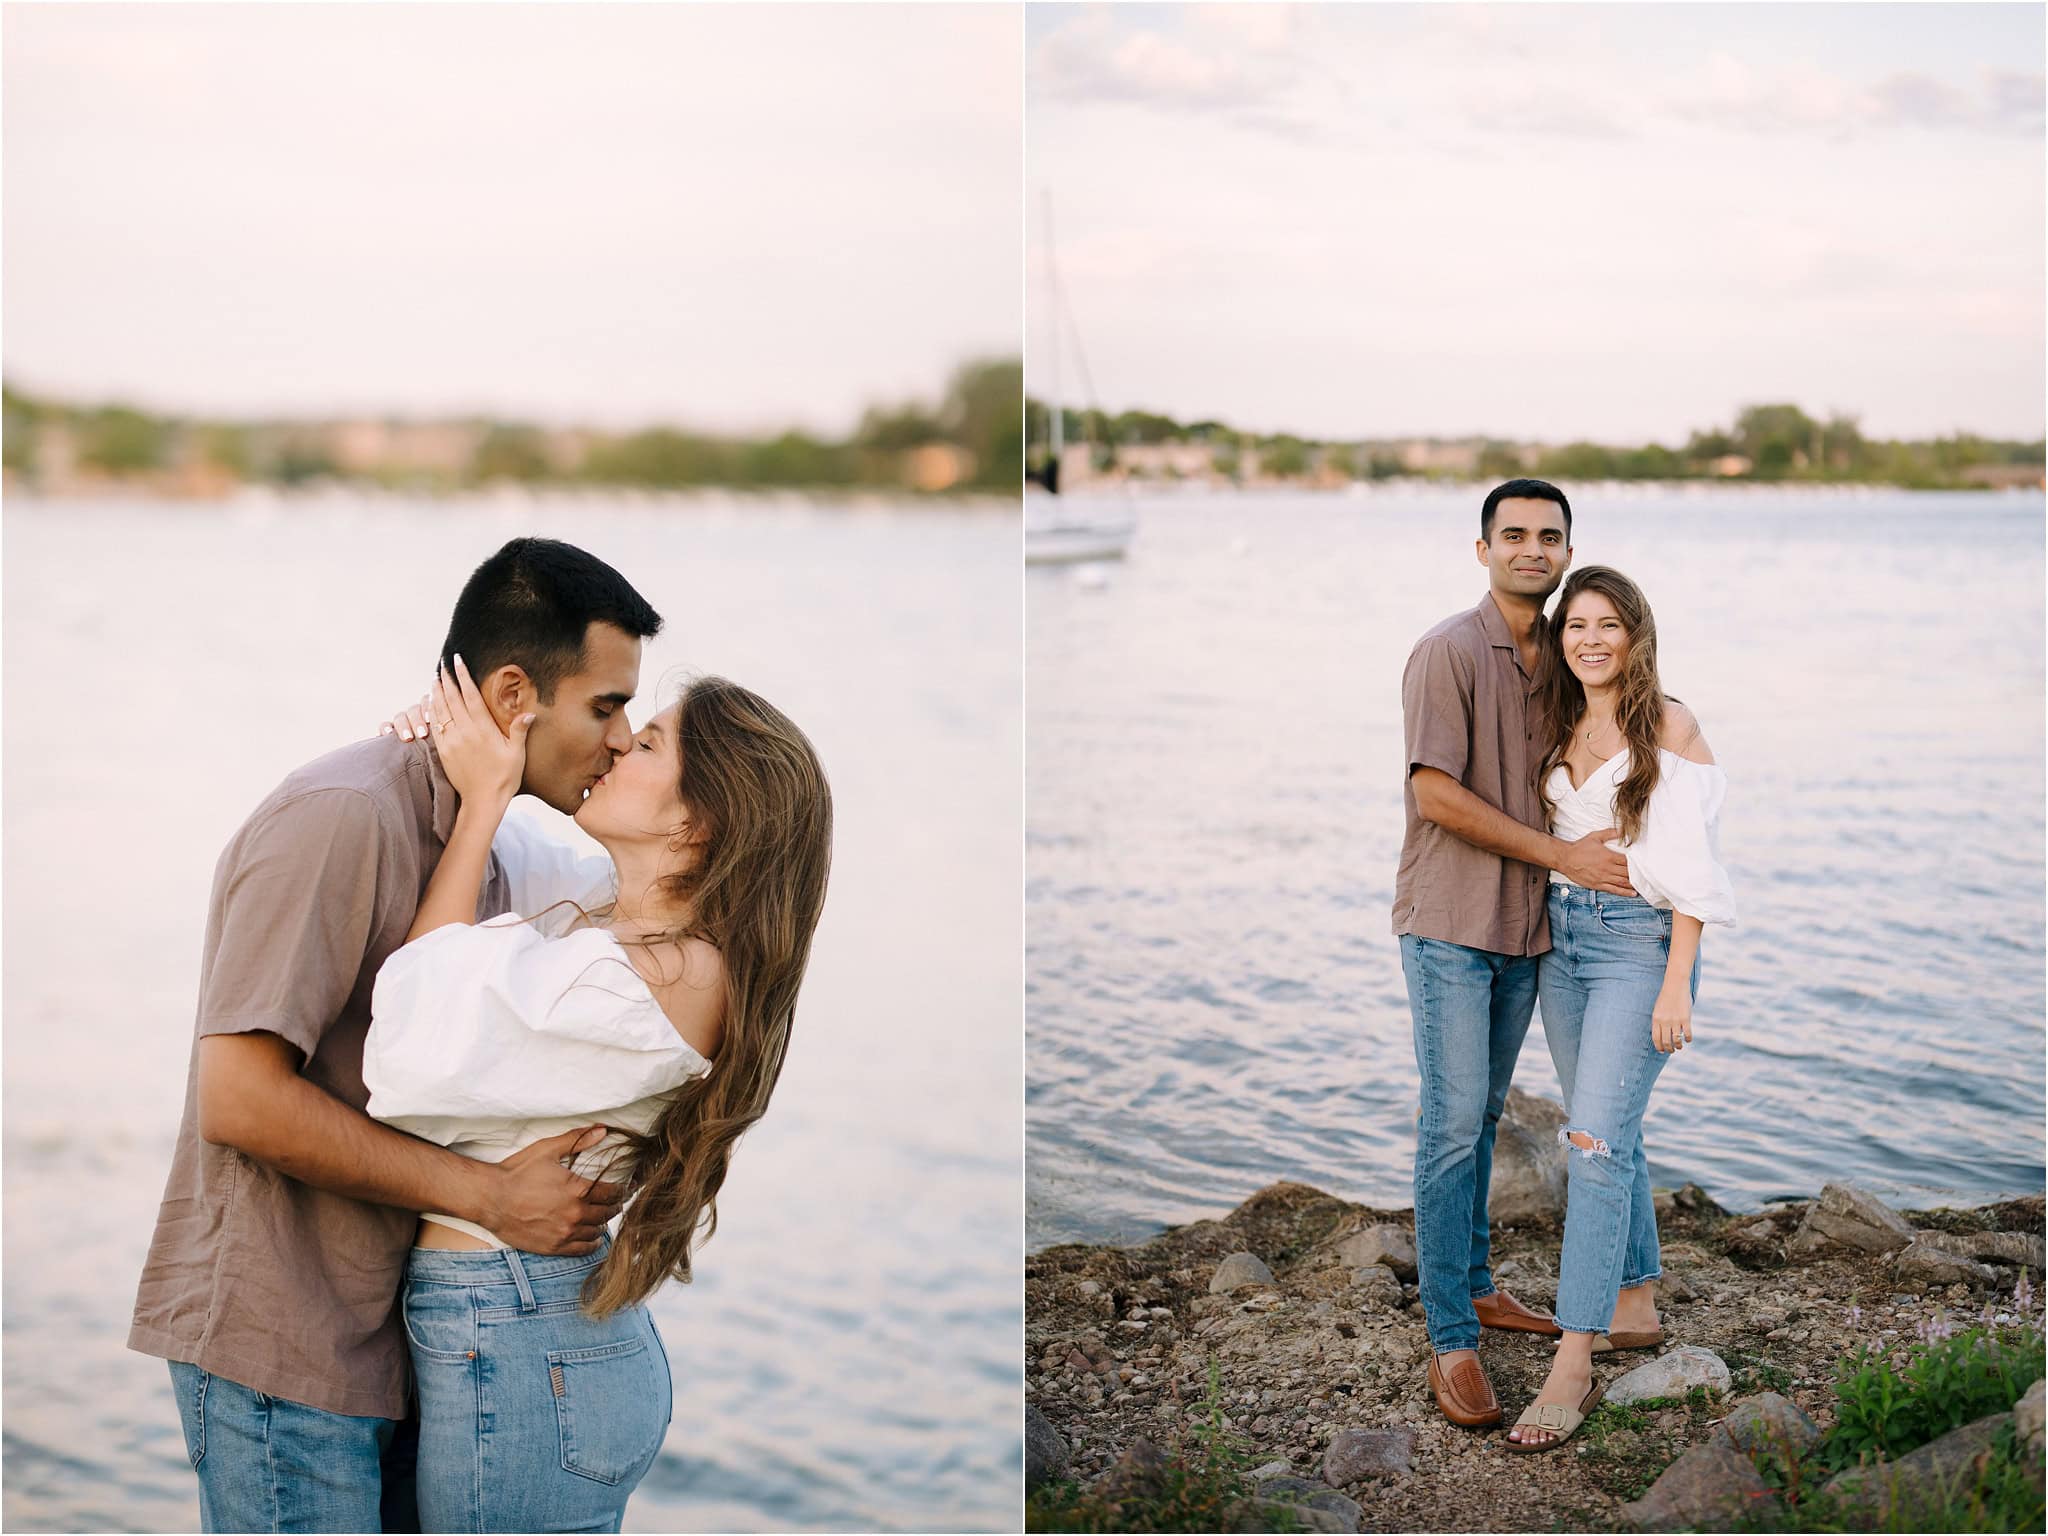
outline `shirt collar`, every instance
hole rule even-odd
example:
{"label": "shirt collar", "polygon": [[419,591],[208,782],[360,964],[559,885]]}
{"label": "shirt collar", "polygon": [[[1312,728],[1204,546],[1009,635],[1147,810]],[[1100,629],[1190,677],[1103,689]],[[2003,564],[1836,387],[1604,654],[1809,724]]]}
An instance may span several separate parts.
{"label": "shirt collar", "polygon": [[1489,589],[1474,611],[1492,648],[1509,650],[1517,671],[1534,684],[1523,664],[1520,650],[1509,629]]}

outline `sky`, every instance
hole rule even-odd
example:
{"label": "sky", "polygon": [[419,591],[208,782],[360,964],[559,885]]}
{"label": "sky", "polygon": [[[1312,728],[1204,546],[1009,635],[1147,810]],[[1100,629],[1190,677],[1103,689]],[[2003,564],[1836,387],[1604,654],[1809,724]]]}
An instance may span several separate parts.
{"label": "sky", "polygon": [[125,397],[163,410],[252,414],[489,412],[618,428],[664,420],[715,430],[848,430],[869,402],[937,398],[952,367],[973,355],[1018,353],[1021,320],[1021,16],[1007,6],[109,5],[8,3],[0,16],[0,358],[12,385],[75,398]]}
{"label": "sky", "polygon": [[1680,442],[1757,402],[1857,415],[1867,436],[1927,436],[1959,429],[2032,440],[2044,434],[2044,9],[2039,3],[1810,5],[1031,5],[1026,22],[1028,386],[1042,397],[1052,384],[1053,331],[1045,270],[1047,208],[1067,317],[1060,330],[1065,400],[1321,437],[1486,434],[1543,441]]}

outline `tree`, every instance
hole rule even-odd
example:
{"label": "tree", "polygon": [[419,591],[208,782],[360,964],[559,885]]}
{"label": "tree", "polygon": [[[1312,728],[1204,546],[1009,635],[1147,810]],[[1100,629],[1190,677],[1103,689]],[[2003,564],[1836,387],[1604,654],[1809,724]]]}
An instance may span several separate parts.
{"label": "tree", "polygon": [[1355,480],[1360,477],[1356,452],[1350,445],[1336,444],[1325,449],[1322,458],[1322,467],[1348,480]]}
{"label": "tree", "polygon": [[593,445],[584,467],[585,478],[600,483],[676,487],[733,482],[734,463],[726,445],[668,428],[655,428]]}
{"label": "tree", "polygon": [[1302,439],[1285,434],[1263,440],[1259,446],[1259,465],[1263,473],[1280,478],[1289,478],[1305,474],[1309,464],[1308,446]]}
{"label": "tree", "polygon": [[229,472],[238,477],[246,477],[250,471],[252,458],[249,430],[235,423],[208,423],[197,430],[196,443],[199,457],[204,463]]}
{"label": "tree", "polygon": [[1768,404],[1748,406],[1739,414],[1733,433],[1739,452],[1751,459],[1754,473],[1761,478],[1779,478],[1810,462],[1820,441],[1820,425],[1794,404]]}
{"label": "tree", "polygon": [[1614,454],[1605,447],[1591,442],[1579,441],[1542,453],[1537,466],[1537,473],[1544,478],[1570,480],[1597,480],[1617,478]]}
{"label": "tree", "polygon": [[129,407],[113,405],[89,413],[83,424],[79,456],[81,462],[111,473],[129,473],[156,468],[163,462],[169,439],[168,423]]}
{"label": "tree", "polygon": [[935,413],[923,405],[912,402],[893,407],[870,407],[863,416],[854,441],[859,447],[886,453],[901,452],[946,440],[946,428]]}
{"label": "tree", "polygon": [[1023,397],[1021,362],[1013,357],[971,360],[956,370],[949,382],[941,416],[952,440],[972,455],[975,465],[974,484],[1012,491],[1022,483],[1025,438],[1019,412]]}
{"label": "tree", "polygon": [[1172,418],[1152,412],[1134,410],[1124,412],[1113,418],[1110,425],[1114,440],[1120,443],[1155,444],[1178,439],[1183,435],[1183,429]]}
{"label": "tree", "polygon": [[0,460],[9,470],[28,471],[34,467],[35,432],[43,410],[38,402],[0,384]]}
{"label": "tree", "polygon": [[479,481],[507,480],[517,482],[532,482],[548,478],[553,470],[541,432],[531,427],[509,424],[493,424],[488,428],[478,446],[471,465],[472,476]]}
{"label": "tree", "polygon": [[1481,446],[1475,468],[1480,478],[1499,481],[1520,477],[1524,471],[1521,457],[1512,446],[1506,443],[1489,440]]}
{"label": "tree", "polygon": [[740,454],[739,474],[746,483],[779,486],[817,486],[849,484],[854,480],[854,457],[848,449],[826,444],[800,431],[791,430],[767,441],[747,444]]}

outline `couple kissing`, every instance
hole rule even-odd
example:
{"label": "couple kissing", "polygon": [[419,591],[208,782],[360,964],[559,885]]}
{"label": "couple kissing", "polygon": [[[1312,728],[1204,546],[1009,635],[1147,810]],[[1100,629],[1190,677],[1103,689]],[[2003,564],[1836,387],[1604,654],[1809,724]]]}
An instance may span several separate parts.
{"label": "couple kissing", "polygon": [[[1572,511],[1564,492],[1541,479],[1512,479],[1486,496],[1476,550],[1490,587],[1476,607],[1439,623],[1416,643],[1403,672],[1406,824],[1393,904],[1422,1091],[1413,1179],[1419,1289],[1430,1340],[1429,1382],[1441,1412],[1456,1425],[1498,1426],[1504,1415],[1477,1351],[1482,1328],[1557,1338],[1550,1376],[1502,1442],[1514,1452],[1548,1451],[1568,1440],[1602,1397],[1595,1357],[1664,1343],[1654,1295],[1661,1263],[1642,1127],[1648,1097],[1667,1061],[1691,1042],[1703,926],[1734,922],[1733,892],[1718,855],[1718,822],[1726,785],[1695,716],[1661,688],[1654,619],[1641,591],[1616,569],[1591,565],[1571,574]],[[1531,1309],[1494,1285],[1489,1270],[1488,1193],[1495,1131],[1537,1002],[1567,1115],[1568,1203],[1554,1317]]]}
{"label": "couple kissing", "polygon": [[[667,1435],[674,1385],[646,1300],[668,1279],[688,1280],[738,1137],[764,1114],[783,1065],[830,864],[831,796],[811,742],[773,705],[723,678],[699,677],[635,732],[625,717],[659,615],[612,566],[566,542],[520,537],[477,566],[457,600],[429,694],[383,728],[288,774],[233,836],[214,871],[184,1112],[127,1343],[167,1362],[206,1531],[614,1531]],[[584,856],[505,811],[523,793],[573,821],[603,852]]]}

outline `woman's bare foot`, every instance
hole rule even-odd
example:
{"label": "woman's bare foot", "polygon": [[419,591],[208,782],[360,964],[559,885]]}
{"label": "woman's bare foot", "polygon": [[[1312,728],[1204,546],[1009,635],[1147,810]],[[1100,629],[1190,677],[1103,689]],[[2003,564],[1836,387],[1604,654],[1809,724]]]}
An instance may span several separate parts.
{"label": "woman's bare foot", "polygon": [[[1586,1341],[1584,1349],[1569,1352],[1560,1347],[1548,1377],[1536,1400],[1538,1404],[1552,1404],[1577,1410],[1592,1387],[1592,1370],[1589,1350],[1592,1335],[1563,1335],[1567,1342],[1575,1337]],[[1554,1432],[1534,1425],[1516,1425],[1508,1431],[1508,1438],[1519,1444],[1541,1446],[1559,1438]]]}
{"label": "woman's bare foot", "polygon": [[1640,1333],[1656,1332],[1661,1326],[1655,1303],[1655,1281],[1620,1291],[1609,1328],[1609,1332]]}

